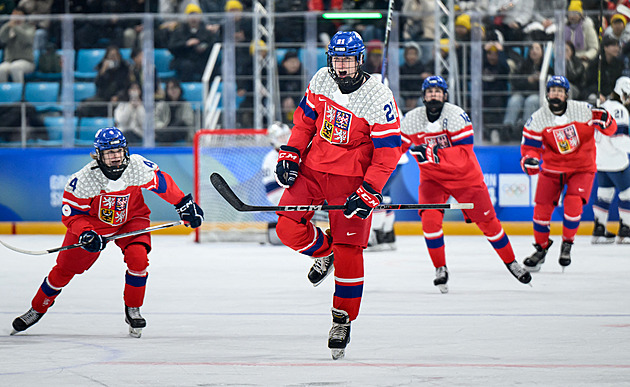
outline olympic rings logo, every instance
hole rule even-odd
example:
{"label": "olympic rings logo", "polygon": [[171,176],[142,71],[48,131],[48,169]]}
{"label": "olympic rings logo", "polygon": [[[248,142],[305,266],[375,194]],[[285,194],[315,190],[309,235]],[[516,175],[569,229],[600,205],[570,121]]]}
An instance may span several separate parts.
{"label": "olympic rings logo", "polygon": [[514,183],[510,184],[503,184],[501,188],[503,194],[507,195],[508,196],[519,196],[528,191],[528,185],[524,183]]}

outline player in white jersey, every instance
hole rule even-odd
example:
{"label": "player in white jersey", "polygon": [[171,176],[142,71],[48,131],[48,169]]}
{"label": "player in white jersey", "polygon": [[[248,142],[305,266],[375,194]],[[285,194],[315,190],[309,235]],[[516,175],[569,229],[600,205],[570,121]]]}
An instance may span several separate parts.
{"label": "player in white jersey", "polygon": [[[150,226],[150,211],[144,200],[142,189],[152,191],[166,201],[174,205],[182,220],[194,228],[199,227],[203,219],[203,212],[193,200],[191,194],[184,195],[170,175],[160,170],[156,164],[137,154],[129,155],[126,138],[117,127],[99,129],[95,137],[93,161],[71,176],[65,188],[62,200],[62,221],[67,228],[63,245],[84,244],[80,247],[59,252],[55,265],[44,280],[31,302],[31,308],[13,321],[13,334],[27,329],[39,321],[73,277],[86,271],[96,262],[108,242],[103,237],[144,229]],[[151,234],[145,233],[116,239],[115,243],[122,251],[127,268],[124,287],[125,320],[129,325],[130,336],[139,337],[146,323],[139,310],[143,303],[148,275],[148,254],[151,250]],[[98,300],[91,301],[98,306]]]}
{"label": "player in white jersey", "polygon": [[[268,128],[267,135],[273,149],[268,152],[263,159],[262,168],[262,180],[269,203],[277,206],[285,189],[279,185],[276,180],[274,174],[276,167],[278,156],[278,152],[281,146],[286,144],[291,134],[291,130],[286,124],[279,122],[275,122]],[[276,231],[277,222],[268,222],[267,237],[267,243],[274,245],[283,245],[277,236]]]}
{"label": "player in white jersey", "polygon": [[630,106],[630,78],[624,76],[617,80],[611,98],[603,103],[602,105],[614,118],[617,123],[617,132],[609,137],[597,132],[595,137],[597,150],[596,160],[597,166],[597,199],[593,205],[594,225],[592,243],[614,243],[616,234],[609,232],[606,228],[610,207],[615,195],[615,190],[618,191],[619,228],[617,238],[617,243],[630,243],[630,172],[628,155],[630,151],[629,118],[628,106]]}

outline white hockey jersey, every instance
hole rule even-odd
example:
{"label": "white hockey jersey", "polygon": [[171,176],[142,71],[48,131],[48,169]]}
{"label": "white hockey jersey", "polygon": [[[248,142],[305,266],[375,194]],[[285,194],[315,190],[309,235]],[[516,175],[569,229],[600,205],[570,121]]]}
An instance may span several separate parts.
{"label": "white hockey jersey", "polygon": [[597,132],[595,137],[597,150],[596,161],[598,171],[604,171],[608,172],[617,171],[621,171],[627,168],[630,163],[628,157],[628,153],[630,153],[630,142],[629,127],[630,121],[629,112],[623,104],[614,100],[607,100],[602,105],[613,117],[617,123],[617,129],[616,133],[609,137]]}
{"label": "white hockey jersey", "polygon": [[262,178],[262,182],[265,188],[268,201],[273,205],[278,205],[284,191],[284,190],[276,181],[274,172],[277,164],[278,154],[277,150],[273,149],[266,154],[263,160],[262,167],[263,176]]}

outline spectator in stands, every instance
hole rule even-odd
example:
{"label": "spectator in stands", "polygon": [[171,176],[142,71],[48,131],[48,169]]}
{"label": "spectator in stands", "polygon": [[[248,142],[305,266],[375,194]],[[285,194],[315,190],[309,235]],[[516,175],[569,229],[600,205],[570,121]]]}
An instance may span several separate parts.
{"label": "spectator in stands", "polygon": [[583,15],[582,2],[578,0],[571,0],[568,10],[567,17],[567,23],[565,26],[565,40],[571,41],[575,48],[575,55],[582,60],[586,67],[588,67],[588,63],[597,57],[599,44],[596,30],[592,19]]}
{"label": "spectator in stands", "polygon": [[[599,62],[599,58],[595,57],[586,68],[586,74],[587,78],[585,95],[587,96],[587,101],[594,105],[599,101],[604,102],[613,90],[616,81],[622,74],[624,65],[622,60],[619,55],[620,51],[619,43],[617,39],[606,36],[602,42],[602,48],[601,73],[598,68]],[[598,91],[598,83],[600,88]]]}
{"label": "spectator in stands", "polygon": [[570,41],[565,41],[565,69],[566,77],[570,84],[569,98],[575,100],[580,100],[584,89],[586,75],[586,71],[584,65],[580,59],[575,56],[575,49],[573,45]]}
{"label": "spectator in stands", "polygon": [[[144,81],[144,75],[143,62],[144,54],[142,49],[138,48],[134,48],[131,53],[131,57],[130,72],[129,78],[131,82],[137,82],[143,89]],[[155,101],[164,99],[165,93],[161,86],[160,78],[157,72],[158,71],[154,71],[154,97]]]}
{"label": "spectator in stands", "polygon": [[24,105],[25,124],[26,136],[26,140],[37,139],[48,140],[48,133],[44,125],[43,119],[32,104],[24,101],[19,104],[15,104],[3,105],[0,109],[0,142],[21,142],[22,120],[22,105]]}
{"label": "spectator in stands", "polygon": [[276,42],[301,42],[305,40],[305,18],[292,16],[288,17],[282,15],[282,13],[287,12],[295,13],[296,12],[304,12],[307,8],[307,0],[277,0],[275,4],[275,10],[277,14],[275,21],[275,34]]}
{"label": "spectator in stands", "polygon": [[[256,47],[256,43],[252,41],[249,47],[249,55],[245,58],[237,60],[236,76],[237,78],[237,93],[238,97],[245,97],[237,109],[237,118],[241,128],[253,128],[254,124],[254,96],[253,98],[254,88],[253,76],[254,68],[254,58]],[[268,49],[266,43],[261,40],[257,43],[258,51],[264,61],[268,53]],[[263,81],[265,83],[266,75],[262,74]],[[268,125],[264,123],[265,128]]]}
{"label": "spectator in stands", "polygon": [[12,82],[24,83],[25,74],[33,72],[35,68],[33,50],[35,31],[35,27],[30,23],[24,21],[25,12],[22,8],[17,7],[12,11],[10,20],[0,27],[0,42],[4,47],[4,60],[0,65],[0,82],[7,82],[10,74]]}
{"label": "spectator in stands", "polygon": [[181,84],[176,79],[172,79],[166,82],[166,97],[164,101],[161,101],[156,104],[155,133],[157,143],[170,143],[187,140],[189,133],[193,132],[194,118],[194,113],[191,104],[184,99]]}
{"label": "spectator in stands", "polygon": [[508,88],[508,80],[509,68],[503,46],[497,41],[489,41],[484,46],[484,59],[482,71],[482,88],[484,95],[483,106],[484,138],[496,144],[500,142],[500,135],[498,127],[503,121],[504,111],[506,104],[506,96]]}
{"label": "spectator in stands", "polygon": [[170,67],[176,70],[179,77],[182,81],[200,81],[207,62],[210,51],[212,45],[217,39],[216,35],[207,30],[205,25],[201,18],[201,8],[193,2],[186,6],[185,13],[187,16],[186,22],[179,25],[173,32],[170,38],[169,49],[174,57]]}
{"label": "spectator in stands", "polygon": [[529,24],[525,26],[523,32],[531,37],[532,40],[537,41],[546,41],[553,40],[554,36],[558,29],[555,19],[555,12],[564,9],[567,4],[567,0],[534,0],[534,9],[535,11]]}
{"label": "spectator in stands", "polygon": [[610,24],[604,32],[604,36],[609,36],[613,38],[617,39],[622,47],[630,40],[630,29],[626,27],[627,22],[626,18],[620,14],[614,14],[611,18]]}
{"label": "spectator in stands", "polygon": [[[121,101],[114,110],[114,118],[115,126],[121,130],[130,144],[140,144],[144,136],[144,125],[146,118],[146,114],[142,98],[142,90],[139,84],[134,82],[129,87],[125,94],[121,97]],[[156,130],[160,128],[157,124],[161,124],[156,120]]]}
{"label": "spectator in stands", "polygon": [[[50,15],[53,3],[53,0],[20,0],[17,6],[24,10],[27,15]],[[36,28],[33,50],[43,50],[48,40],[48,30],[50,26],[50,20],[41,20],[34,23]]]}
{"label": "spectator in stands", "polygon": [[61,73],[62,67],[62,61],[61,57],[57,52],[55,44],[51,42],[48,42],[39,57],[38,64],[38,70],[39,72],[48,74]]}
{"label": "spectator in stands", "polygon": [[85,99],[77,111],[77,115],[80,117],[108,116],[108,103],[114,103],[118,101],[120,97],[126,94],[130,84],[130,73],[129,64],[122,59],[118,46],[109,46],[106,50],[105,56],[96,67],[97,75],[95,80],[96,92],[96,96]]}
{"label": "spectator in stands", "polygon": [[435,25],[434,15],[435,9],[435,1],[431,0],[403,0],[401,11],[403,15],[401,18],[402,30],[402,41],[408,41],[433,40]]}
{"label": "spectator in stands", "polygon": [[302,77],[302,65],[296,51],[290,50],[285,55],[281,63],[278,67],[278,78],[281,103],[281,107],[283,122],[288,124],[293,121],[293,114],[299,103],[305,90],[305,86]]}
{"label": "spectator in stands", "polygon": [[400,106],[404,113],[416,107],[419,98],[421,97],[422,83],[428,76],[432,75],[432,70],[430,73],[420,59],[421,53],[420,46],[414,42],[407,42],[404,46],[404,62],[400,67],[399,74],[400,94],[404,102]]}
{"label": "spectator in stands", "polygon": [[532,19],[534,11],[534,2],[530,0],[488,0],[488,13],[495,16],[493,22],[493,27],[501,33],[505,42],[516,42],[524,40],[523,27],[530,23]]}
{"label": "spectator in stands", "polygon": [[[527,57],[522,63],[517,71],[510,76],[511,80],[511,92],[507,104],[503,122],[504,127],[501,133],[501,138],[503,141],[520,140],[522,136],[522,131],[524,123],[540,106],[539,95],[539,84],[541,75],[543,60],[543,46],[539,43],[532,43],[529,48]],[[553,75],[553,70],[547,67],[545,76]]]}
{"label": "spectator in stands", "polygon": [[381,41],[376,39],[369,41],[366,47],[367,53],[365,62],[363,65],[363,71],[369,74],[381,74],[383,55],[383,45]]}

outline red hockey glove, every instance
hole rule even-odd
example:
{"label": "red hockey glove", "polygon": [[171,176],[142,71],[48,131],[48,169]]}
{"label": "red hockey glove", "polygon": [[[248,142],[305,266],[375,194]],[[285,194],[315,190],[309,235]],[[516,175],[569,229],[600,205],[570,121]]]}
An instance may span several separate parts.
{"label": "red hockey glove", "polygon": [[592,108],[592,120],[588,123],[594,125],[598,125],[602,129],[606,129],[612,122],[612,117],[605,109],[601,108]]}
{"label": "red hockey glove", "polygon": [[432,163],[439,164],[439,158],[437,154],[438,152],[438,148],[437,144],[432,145],[424,144],[420,144],[422,145],[415,146],[410,149],[410,153],[416,158],[419,164]]}
{"label": "red hockey glove", "polygon": [[535,175],[539,173],[539,160],[536,158],[524,156],[521,160],[521,167],[523,171],[529,175]]}
{"label": "red hockey glove", "polygon": [[294,184],[298,175],[299,167],[300,153],[298,149],[287,145],[281,145],[279,152],[278,160],[275,171],[275,177],[278,184],[284,188],[288,188]]}
{"label": "red hockey glove", "polygon": [[358,188],[356,192],[349,197],[346,202],[346,208],[344,211],[345,218],[350,218],[355,215],[363,219],[367,219],[371,213],[374,207],[378,206],[383,199],[382,195],[375,190],[367,183],[363,182],[362,186]]}

